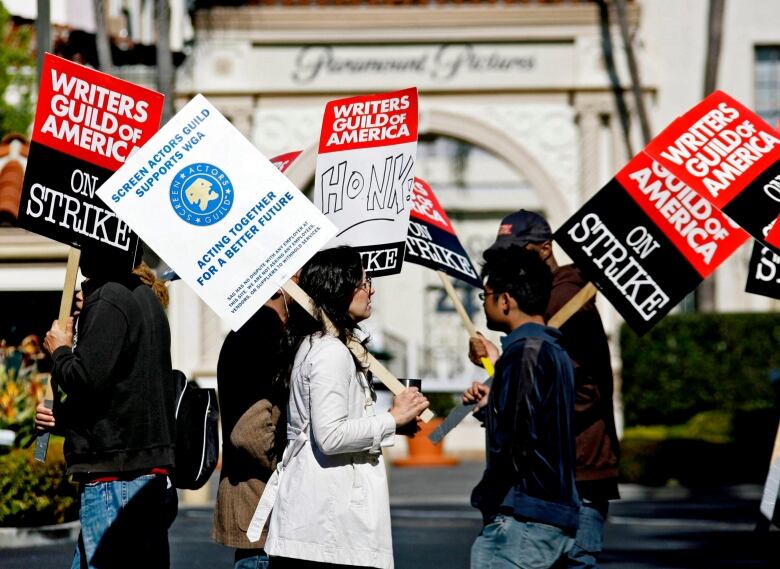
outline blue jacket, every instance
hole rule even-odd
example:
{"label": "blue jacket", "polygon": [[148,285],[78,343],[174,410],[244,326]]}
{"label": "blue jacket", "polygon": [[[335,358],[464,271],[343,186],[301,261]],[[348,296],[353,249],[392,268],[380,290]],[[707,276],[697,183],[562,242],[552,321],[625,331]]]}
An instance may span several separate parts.
{"label": "blue jacket", "polygon": [[573,424],[574,396],[574,374],[571,360],[559,343],[560,333],[557,329],[526,322],[502,339],[503,354],[496,364],[495,375],[488,402],[482,413],[487,439],[487,465],[482,479],[472,493],[472,504],[481,511],[486,523],[499,513],[507,513],[519,519],[545,523],[572,532],[577,529],[579,504],[575,483],[575,456]]}

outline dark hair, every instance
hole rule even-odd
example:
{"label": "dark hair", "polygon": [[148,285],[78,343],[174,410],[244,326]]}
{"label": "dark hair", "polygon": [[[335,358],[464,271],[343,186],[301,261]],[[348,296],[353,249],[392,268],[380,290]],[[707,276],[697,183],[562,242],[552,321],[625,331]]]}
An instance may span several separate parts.
{"label": "dark hair", "polygon": [[135,259],[124,252],[105,245],[93,244],[86,244],[81,249],[79,265],[83,275],[88,278],[107,280],[125,279],[135,269]]}
{"label": "dark hair", "polygon": [[[311,334],[327,332],[323,314],[327,315],[335,328],[337,336],[345,345],[355,337],[355,331],[359,329],[358,324],[349,313],[349,307],[355,293],[362,281],[364,272],[360,255],[353,247],[343,246],[319,251],[304,266],[301,271],[298,284],[312,299],[316,305],[314,319],[301,307],[296,304],[291,305],[288,321],[281,341],[282,363],[278,379],[288,385],[296,352],[305,338]],[[362,369],[362,364],[355,359],[356,369]]]}
{"label": "dark hair", "polygon": [[552,285],[552,273],[548,265],[539,257],[538,253],[514,245],[507,248],[488,251],[484,254],[485,262],[482,268],[481,274],[483,281],[498,293],[506,292],[515,299],[521,311],[529,315],[544,315],[549,301]]}
{"label": "dark hair", "polygon": [[169,294],[166,282],[158,278],[155,272],[142,260],[133,270],[132,274],[138,277],[144,285],[150,287],[155,294],[164,309],[167,309],[169,302]]}

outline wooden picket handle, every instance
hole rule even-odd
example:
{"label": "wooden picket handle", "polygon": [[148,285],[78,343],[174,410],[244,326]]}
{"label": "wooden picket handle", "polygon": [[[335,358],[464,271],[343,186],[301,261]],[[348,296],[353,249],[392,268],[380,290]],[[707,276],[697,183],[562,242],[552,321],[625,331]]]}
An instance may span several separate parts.
{"label": "wooden picket handle", "polygon": [[552,327],[559,328],[597,294],[597,289],[593,283],[589,282],[575,295],[554,315],[550,319],[547,324]]}
{"label": "wooden picket handle", "polygon": [[[69,251],[58,319],[59,326],[64,330],[67,326],[67,321],[70,316],[78,271],[80,258],[80,250],[71,246]],[[49,433],[47,432],[38,436],[34,453],[34,459],[40,462],[45,462],[49,441]],[[43,404],[48,408],[52,408],[54,400],[54,389],[52,376],[50,376],[45,388]]]}
{"label": "wooden picket handle", "polygon": [[[358,360],[366,362],[370,371],[395,395],[399,394],[405,387],[401,382],[356,340],[352,339],[347,346]],[[282,287],[294,300],[312,316],[314,316],[316,305],[309,295],[293,280],[288,280]],[[327,331],[335,334],[335,328],[325,313],[322,314]],[[427,408],[419,417],[426,423],[436,416]]]}
{"label": "wooden picket handle", "polygon": [[[477,331],[448,276],[442,271],[436,271],[448,295],[461,319],[464,326],[470,337],[475,338],[480,338]],[[480,359],[483,366],[489,376],[494,376],[494,366],[489,358],[485,357]]]}
{"label": "wooden picket handle", "polygon": [[773,451],[771,456],[770,465],[773,464],[776,460],[780,460],[780,425],[778,425],[778,429],[776,435]]}
{"label": "wooden picket handle", "polygon": [[62,294],[58,320],[61,327],[65,329],[67,321],[71,314],[73,300],[79,265],[81,251],[77,248],[71,247],[69,251],[64,285]]}

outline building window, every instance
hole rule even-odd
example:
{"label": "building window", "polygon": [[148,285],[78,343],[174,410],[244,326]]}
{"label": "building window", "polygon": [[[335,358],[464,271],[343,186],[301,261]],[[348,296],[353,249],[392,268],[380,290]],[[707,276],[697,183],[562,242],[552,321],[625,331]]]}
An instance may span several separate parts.
{"label": "building window", "polygon": [[760,46],[755,49],[756,56],[755,71],[755,96],[756,112],[772,126],[777,127],[780,120],[780,46]]}

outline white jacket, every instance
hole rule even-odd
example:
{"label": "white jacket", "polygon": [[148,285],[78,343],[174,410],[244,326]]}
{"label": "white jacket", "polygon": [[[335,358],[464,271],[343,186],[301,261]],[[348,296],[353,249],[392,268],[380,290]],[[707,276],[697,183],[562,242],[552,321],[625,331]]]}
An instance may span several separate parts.
{"label": "white jacket", "polygon": [[291,377],[288,411],[288,443],[296,439],[304,428],[309,431],[300,450],[291,458],[280,475],[278,494],[272,513],[265,549],[270,555],[330,563],[393,569],[393,558],[387,477],[380,447],[393,445],[396,422],[388,411],[375,415],[374,403],[364,374],[356,371],[354,360],[346,346],[333,336],[314,335],[305,339],[297,352]]}

